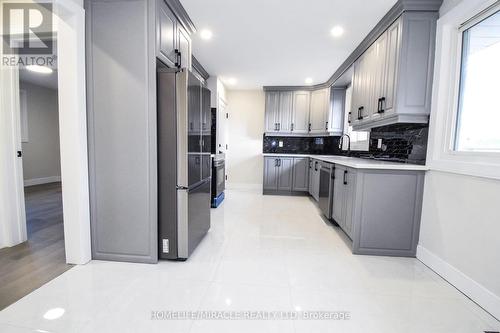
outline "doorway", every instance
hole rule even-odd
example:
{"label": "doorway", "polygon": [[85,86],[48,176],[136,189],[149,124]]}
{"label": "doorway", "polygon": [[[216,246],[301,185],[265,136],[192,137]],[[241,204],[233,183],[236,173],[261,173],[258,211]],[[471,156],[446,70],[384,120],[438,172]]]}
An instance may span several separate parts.
{"label": "doorway", "polygon": [[[87,147],[85,77],[85,37],[84,10],[77,2],[58,0],[54,0],[52,14],[54,31],[57,36],[57,72],[55,76],[58,87],[56,96],[59,128],[56,130],[59,136],[60,174],[25,178],[30,188],[26,187],[26,203],[24,190],[23,153],[24,145],[21,138],[22,127],[20,117],[22,74],[17,67],[0,64],[0,222],[0,252],[12,251],[17,245],[25,244],[24,254],[28,250],[33,250],[33,246],[28,246],[30,241],[28,235],[40,237],[40,232],[47,234],[57,234],[59,245],[50,245],[52,249],[63,244],[62,250],[54,252],[54,256],[64,257],[63,264],[86,264],[90,259],[90,232]],[[41,219],[40,211],[45,211],[45,219],[58,222],[30,224],[30,218]],[[11,276],[7,265],[2,261],[0,276],[3,284],[5,276]],[[57,269],[46,266],[37,273],[49,271],[57,272]],[[47,206],[31,210],[30,205],[35,204],[38,208],[41,202]],[[5,42],[0,43],[0,53],[3,58]],[[0,34],[3,38],[5,25],[0,25]],[[34,267],[29,262],[25,269],[29,271]],[[4,6],[0,6],[3,18]]]}
{"label": "doorway", "polygon": [[0,288],[0,310],[28,294],[72,267],[66,263],[65,253],[61,173],[57,63],[52,66],[28,66],[18,67],[13,83],[14,95],[18,100],[13,104],[17,106],[15,112],[19,123],[21,147],[17,157],[22,161],[22,171],[24,199],[22,203],[24,205],[25,217],[22,228],[26,231],[27,240],[17,245],[0,249],[0,274],[2,281]]}

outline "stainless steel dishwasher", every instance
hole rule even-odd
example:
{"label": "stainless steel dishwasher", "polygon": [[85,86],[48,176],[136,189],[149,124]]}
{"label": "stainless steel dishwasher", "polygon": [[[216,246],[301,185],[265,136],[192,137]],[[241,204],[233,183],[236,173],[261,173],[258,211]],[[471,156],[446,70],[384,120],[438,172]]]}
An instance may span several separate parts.
{"label": "stainless steel dishwasher", "polygon": [[334,169],[334,164],[326,162],[321,162],[320,171],[319,197],[319,206],[324,215],[330,220],[332,219],[333,191],[333,187]]}

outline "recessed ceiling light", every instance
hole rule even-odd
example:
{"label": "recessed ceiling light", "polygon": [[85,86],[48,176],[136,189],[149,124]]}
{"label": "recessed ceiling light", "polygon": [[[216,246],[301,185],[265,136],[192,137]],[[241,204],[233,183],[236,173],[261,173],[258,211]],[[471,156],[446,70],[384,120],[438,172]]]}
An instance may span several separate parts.
{"label": "recessed ceiling light", "polygon": [[308,85],[313,83],[313,79],[311,78],[306,78],[305,81],[306,85],[307,83]]}
{"label": "recessed ceiling light", "polygon": [[44,74],[49,74],[53,72],[54,71],[50,68],[45,66],[33,65],[29,65],[25,67],[27,68],[26,69],[33,72]]}
{"label": "recessed ceiling light", "polygon": [[213,35],[212,31],[211,31],[207,29],[202,29],[200,32],[200,37],[205,40],[209,40],[211,39]]}
{"label": "recessed ceiling light", "polygon": [[339,37],[343,35],[344,31],[344,29],[340,26],[334,26],[330,31],[332,36],[335,37]]}
{"label": "recessed ceiling light", "polygon": [[231,85],[235,85],[237,83],[237,79],[235,78],[228,78],[224,81],[228,84]]}

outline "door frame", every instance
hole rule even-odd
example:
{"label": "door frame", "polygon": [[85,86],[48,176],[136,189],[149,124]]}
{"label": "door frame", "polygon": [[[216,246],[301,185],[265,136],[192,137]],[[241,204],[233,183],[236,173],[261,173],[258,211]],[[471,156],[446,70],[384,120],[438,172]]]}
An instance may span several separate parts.
{"label": "door frame", "polygon": [[[54,19],[57,29],[59,125],[63,211],[66,262],[72,264],[85,264],[91,260],[91,246],[90,225],[87,130],[85,71],[85,13],[83,7],[72,1],[62,0],[53,0]],[[3,229],[11,231],[10,241],[0,245],[13,246],[26,240],[26,219],[20,211],[24,212],[24,204],[22,174],[22,166],[12,167],[21,160],[14,154],[20,147],[20,123],[15,120],[18,116],[19,106],[15,94],[10,94],[5,98],[1,98],[0,103],[11,125],[6,127],[5,135],[0,137],[0,153],[5,147],[5,162],[0,167],[0,178],[14,181],[5,182],[0,189],[2,200],[6,207],[1,207],[0,213]],[[12,197],[12,193],[18,194],[7,203],[4,198]],[[2,87],[2,97],[6,96]],[[2,78],[6,73],[2,70]],[[16,82],[14,77],[12,82]]]}

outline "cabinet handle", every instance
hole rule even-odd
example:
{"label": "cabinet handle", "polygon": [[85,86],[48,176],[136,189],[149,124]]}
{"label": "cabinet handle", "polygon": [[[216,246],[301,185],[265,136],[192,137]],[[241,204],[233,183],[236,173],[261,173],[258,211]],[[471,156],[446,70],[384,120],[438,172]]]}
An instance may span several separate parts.
{"label": "cabinet handle", "polygon": [[334,180],[335,178],[335,167],[333,167],[331,171],[331,179]]}
{"label": "cabinet handle", "polygon": [[364,109],[364,107],[362,106],[358,108],[358,118],[356,119],[361,120],[363,119],[363,115],[362,117],[361,113]]}
{"label": "cabinet handle", "polygon": [[281,159],[278,159],[278,167],[281,167]]}
{"label": "cabinet handle", "polygon": [[273,124],[275,125],[274,128],[275,132],[276,131],[278,130],[277,123]]}
{"label": "cabinet handle", "polygon": [[328,121],[326,121],[325,129],[328,130]]}
{"label": "cabinet handle", "polygon": [[318,163],[318,161],[315,161],[315,168],[314,166],[316,172],[317,171],[318,171],[317,167]]}
{"label": "cabinet handle", "polygon": [[275,167],[279,166],[278,165],[278,159],[275,159]]}
{"label": "cabinet handle", "polygon": [[351,122],[351,118],[352,112],[347,113],[349,114],[348,121],[349,125]]}
{"label": "cabinet handle", "polygon": [[309,160],[309,169],[313,168],[312,167],[312,160]]}
{"label": "cabinet handle", "polygon": [[174,51],[176,56],[176,61],[175,65],[177,68],[181,68],[181,53],[179,49],[175,49]]}
{"label": "cabinet handle", "polygon": [[311,129],[311,123],[309,123],[308,126],[308,130],[310,133]]}
{"label": "cabinet handle", "polygon": [[294,123],[291,123],[291,131],[295,130],[294,129]]}
{"label": "cabinet handle", "polygon": [[280,131],[281,127],[281,123],[278,123],[278,131]]}
{"label": "cabinet handle", "polygon": [[380,113],[384,113],[385,111],[383,107],[383,105],[385,101],[385,97],[380,97],[382,98],[379,98],[378,104],[378,108],[377,112]]}
{"label": "cabinet handle", "polygon": [[346,175],[347,177],[347,170],[345,170],[343,176],[343,184],[345,185],[349,184],[347,182]]}

